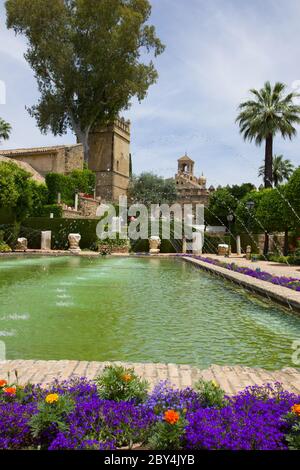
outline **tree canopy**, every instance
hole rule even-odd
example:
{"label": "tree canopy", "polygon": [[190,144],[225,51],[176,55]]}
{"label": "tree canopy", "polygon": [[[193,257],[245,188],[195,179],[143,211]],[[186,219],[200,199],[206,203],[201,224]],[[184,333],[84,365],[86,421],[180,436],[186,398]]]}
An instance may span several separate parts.
{"label": "tree canopy", "polygon": [[2,208],[11,209],[14,213],[17,220],[23,220],[28,214],[32,205],[32,200],[31,185],[36,183],[30,181],[30,174],[22,169],[12,162],[0,162],[0,207]]}
{"label": "tree canopy", "polygon": [[36,118],[39,127],[42,132],[52,131],[54,135],[63,135],[69,127],[75,132],[78,142],[83,143],[86,162],[89,154],[88,138],[91,128],[97,125],[104,125],[114,120],[120,111],[128,108],[133,97],[142,100],[146,95],[149,87],[156,82],[158,75],[152,60],[146,63],[146,53],[153,52],[155,57],[163,52],[164,46],[156,35],[155,29],[149,22],[151,8],[149,0],[50,0],[6,0],[7,28],[12,28],[16,34],[24,34],[27,40],[28,48],[25,57],[35,73],[40,94],[40,101],[28,111]]}
{"label": "tree canopy", "polygon": [[227,186],[223,188],[219,188],[210,196],[208,208],[206,208],[205,213],[205,219],[207,224],[212,225],[223,225],[227,226],[228,222],[227,218],[229,214],[234,214],[240,200],[244,197],[250,192],[256,189],[254,185],[250,183],[244,183],[240,185]]}
{"label": "tree canopy", "polygon": [[176,201],[177,197],[176,187],[174,179],[165,179],[152,173],[145,172],[138,176],[133,176],[129,188],[129,196],[133,203],[140,203],[148,206],[152,204],[172,204]]}

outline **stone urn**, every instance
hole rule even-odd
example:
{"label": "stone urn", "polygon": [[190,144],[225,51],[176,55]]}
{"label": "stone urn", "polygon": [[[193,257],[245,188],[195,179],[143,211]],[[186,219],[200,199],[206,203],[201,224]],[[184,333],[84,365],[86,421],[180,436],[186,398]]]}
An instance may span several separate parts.
{"label": "stone urn", "polygon": [[27,251],[28,245],[27,238],[22,238],[24,237],[17,239],[16,251],[23,251],[23,252]]}
{"label": "stone urn", "polygon": [[72,233],[68,235],[69,247],[69,251],[76,252],[80,252],[81,250],[79,244],[79,243],[81,239],[81,235],[77,233],[78,234],[72,234]]}
{"label": "stone urn", "polygon": [[221,256],[225,256],[229,254],[229,246],[226,244],[219,244],[218,247],[218,255]]}
{"label": "stone urn", "polygon": [[149,240],[149,253],[152,254],[156,254],[160,253],[160,249],[161,241],[159,236],[151,236]]}

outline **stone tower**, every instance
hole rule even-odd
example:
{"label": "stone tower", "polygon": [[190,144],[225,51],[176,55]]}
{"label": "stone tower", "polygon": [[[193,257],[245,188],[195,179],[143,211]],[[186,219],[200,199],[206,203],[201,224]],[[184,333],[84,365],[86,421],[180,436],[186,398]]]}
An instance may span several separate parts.
{"label": "stone tower", "polygon": [[177,193],[177,202],[182,205],[187,204],[193,204],[191,205],[199,204],[208,205],[209,197],[212,191],[211,189],[207,190],[206,185],[206,179],[203,174],[199,177],[194,175],[194,166],[195,162],[186,154],[184,156],[178,159],[178,170],[175,176],[175,180]]}
{"label": "stone tower", "polygon": [[90,148],[89,169],[96,173],[96,195],[101,197],[105,201],[118,201],[119,196],[123,195],[127,195],[129,181],[130,153],[130,121],[117,118],[114,123],[104,128],[96,128],[90,133],[89,144]]}

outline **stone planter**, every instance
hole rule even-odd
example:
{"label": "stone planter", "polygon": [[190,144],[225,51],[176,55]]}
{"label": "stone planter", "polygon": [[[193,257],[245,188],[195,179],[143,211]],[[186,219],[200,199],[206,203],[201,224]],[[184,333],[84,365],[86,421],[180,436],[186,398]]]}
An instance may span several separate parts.
{"label": "stone planter", "polygon": [[160,253],[160,249],[161,241],[159,237],[157,236],[151,236],[149,240],[149,253],[152,254],[158,254]]}
{"label": "stone planter", "polygon": [[225,256],[229,254],[229,246],[226,244],[219,244],[218,247],[218,255],[221,256]]}

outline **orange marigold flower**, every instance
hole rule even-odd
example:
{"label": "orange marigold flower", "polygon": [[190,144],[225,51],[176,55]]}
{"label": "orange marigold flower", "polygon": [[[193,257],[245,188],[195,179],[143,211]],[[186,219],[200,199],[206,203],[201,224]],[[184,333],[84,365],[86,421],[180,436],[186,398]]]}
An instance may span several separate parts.
{"label": "orange marigold flower", "polygon": [[2,388],[7,385],[7,381],[5,380],[0,380],[0,388]]}
{"label": "orange marigold flower", "polygon": [[124,374],[122,377],[122,379],[123,381],[128,383],[129,382],[133,380],[133,379],[132,375],[128,373],[129,374]]}
{"label": "orange marigold flower", "polygon": [[59,395],[56,393],[52,394],[48,394],[45,399],[46,403],[52,404],[53,403],[57,402],[59,399]]}
{"label": "orange marigold flower", "polygon": [[296,405],[292,406],[291,411],[299,416],[300,416],[300,404],[294,404]]}
{"label": "orange marigold flower", "polygon": [[4,389],[4,392],[7,394],[12,396],[16,394],[16,387],[8,387]]}
{"label": "orange marigold flower", "polygon": [[178,421],[180,416],[179,413],[174,410],[169,410],[164,413],[164,420],[170,424],[176,424]]}

